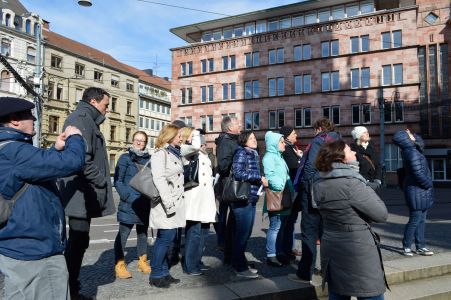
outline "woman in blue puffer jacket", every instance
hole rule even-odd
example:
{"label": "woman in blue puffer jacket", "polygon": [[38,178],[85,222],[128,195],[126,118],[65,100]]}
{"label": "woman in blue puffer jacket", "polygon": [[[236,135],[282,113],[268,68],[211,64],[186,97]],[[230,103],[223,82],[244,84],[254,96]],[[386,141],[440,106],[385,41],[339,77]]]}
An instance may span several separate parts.
{"label": "woman in blue puffer jacket", "polygon": [[256,204],[259,198],[258,191],[261,185],[267,186],[267,181],[260,171],[260,163],[259,156],[257,152],[257,141],[255,135],[251,132],[242,132],[238,138],[238,143],[241,147],[235,152],[233,159],[232,170],[235,180],[248,182],[252,185],[248,201],[241,203],[231,203],[231,216],[234,226],[233,230],[232,247],[232,265],[235,270],[238,277],[249,278],[258,278],[257,270],[248,267],[247,261],[245,255],[246,245],[251,235],[255,217],[256,209]]}
{"label": "woman in blue puffer jacket", "polygon": [[404,255],[409,256],[413,256],[411,245],[414,237],[415,238],[416,250],[417,254],[429,256],[434,253],[425,247],[425,239],[424,235],[426,218],[428,209],[432,207],[434,200],[432,177],[425,156],[423,155],[424,143],[420,136],[412,133],[408,130],[396,132],[393,138],[393,142],[400,148],[405,172],[405,178],[403,183],[405,200],[410,212],[408,224],[406,224],[403,241]]}
{"label": "woman in blue puffer jacket", "polygon": [[121,155],[117,163],[114,176],[114,183],[120,198],[117,215],[117,219],[119,223],[119,231],[116,237],[114,246],[115,254],[115,272],[117,278],[126,279],[132,277],[131,273],[126,269],[124,258],[124,251],[128,237],[134,225],[136,224],[138,261],[138,271],[148,274],[151,270],[147,258],[147,242],[150,207],[150,201],[142,196],[129,185],[130,180],[138,173],[138,167],[144,166],[149,160],[150,156],[146,148],[147,142],[147,133],[140,131],[133,133],[133,143],[128,152]]}

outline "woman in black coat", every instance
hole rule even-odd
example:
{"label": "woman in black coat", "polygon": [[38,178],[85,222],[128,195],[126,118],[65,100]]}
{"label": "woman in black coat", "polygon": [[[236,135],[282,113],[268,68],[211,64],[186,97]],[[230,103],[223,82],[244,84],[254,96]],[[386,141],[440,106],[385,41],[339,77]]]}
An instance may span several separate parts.
{"label": "woman in black coat", "polygon": [[377,189],[380,187],[382,178],[380,165],[379,160],[379,156],[374,147],[373,143],[371,142],[369,134],[367,128],[363,126],[356,126],[351,133],[353,138],[355,142],[350,145],[352,151],[356,152],[357,161],[359,162],[359,172],[365,179],[369,181],[368,183],[373,189]]}
{"label": "woman in black coat", "polygon": [[117,163],[114,176],[114,183],[120,198],[117,215],[117,219],[119,223],[119,231],[116,237],[114,246],[115,254],[115,269],[116,277],[121,279],[132,278],[131,274],[126,268],[124,257],[124,251],[128,237],[134,225],[136,224],[137,240],[137,250],[139,258],[138,265],[138,271],[149,274],[151,270],[147,260],[147,235],[149,224],[150,201],[142,196],[139,192],[130,187],[129,182],[136,174],[140,168],[146,164],[150,158],[146,148],[147,142],[147,133],[140,131],[136,131],[133,136],[133,143],[128,152],[121,155]]}
{"label": "woman in black coat", "polygon": [[416,250],[416,254],[428,256],[433,255],[432,251],[426,248],[425,243],[425,227],[427,212],[432,206],[434,202],[433,187],[432,177],[425,156],[423,155],[424,143],[420,136],[412,133],[407,129],[396,133],[393,137],[393,141],[401,150],[401,154],[403,161],[403,166],[405,173],[404,182],[400,184],[404,187],[404,194],[406,203],[409,209],[409,220],[405,228],[403,241],[404,255],[409,256],[414,256],[410,246],[415,238]]}

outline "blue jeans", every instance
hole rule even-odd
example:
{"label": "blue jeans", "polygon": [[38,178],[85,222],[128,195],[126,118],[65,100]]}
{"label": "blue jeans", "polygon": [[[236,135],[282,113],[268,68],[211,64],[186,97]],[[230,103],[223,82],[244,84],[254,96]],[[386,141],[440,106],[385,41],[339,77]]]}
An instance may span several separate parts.
{"label": "blue jeans", "polygon": [[152,271],[150,275],[150,278],[158,279],[169,275],[168,260],[168,255],[169,249],[173,242],[176,234],[177,229],[175,228],[173,229],[158,229],[157,236],[154,244],[153,253],[151,264]]}
{"label": "blue jeans", "polygon": [[316,262],[317,248],[316,241],[321,237],[322,233],[322,229],[321,218],[318,212],[311,210],[310,212],[302,211],[301,228],[302,252],[301,260],[298,265],[297,276],[304,280],[311,280]]}
{"label": "blue jeans", "polygon": [[187,221],[185,231],[185,250],[183,267],[185,272],[189,273],[193,273],[200,272],[200,263],[202,255],[202,248],[201,243],[203,238],[201,232],[201,223],[194,221]]}
{"label": "blue jeans", "polygon": [[[351,296],[345,296],[337,294],[329,290],[328,292],[329,294],[329,300],[350,300],[351,298]],[[381,295],[369,297],[357,297],[357,300],[384,300],[384,296],[382,293]]]}
{"label": "blue jeans", "polygon": [[244,271],[248,269],[247,260],[245,254],[247,243],[251,235],[254,223],[255,218],[256,208],[255,204],[249,203],[236,203],[231,205],[231,212],[234,220],[232,229],[233,233],[232,238],[232,267],[238,272]]}
{"label": "blue jeans", "polygon": [[267,257],[274,257],[277,255],[285,255],[290,254],[291,250],[287,253],[284,252],[284,242],[287,238],[292,240],[292,232],[287,234],[285,230],[289,216],[282,216],[275,214],[269,213],[269,222],[270,220],[269,227],[267,232],[266,253]]}
{"label": "blue jeans", "polygon": [[417,210],[413,211],[410,211],[409,220],[405,227],[403,242],[403,248],[411,248],[413,238],[415,238],[416,249],[425,248],[425,223],[427,214],[427,210]]}

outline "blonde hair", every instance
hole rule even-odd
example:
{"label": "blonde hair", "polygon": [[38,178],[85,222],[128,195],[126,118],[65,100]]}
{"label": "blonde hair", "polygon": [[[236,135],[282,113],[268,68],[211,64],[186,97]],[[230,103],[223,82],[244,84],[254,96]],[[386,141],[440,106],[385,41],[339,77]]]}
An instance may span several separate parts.
{"label": "blonde hair", "polygon": [[185,144],[188,139],[191,135],[194,129],[195,128],[189,127],[185,127],[181,129],[181,144]]}
{"label": "blonde hair", "polygon": [[169,125],[164,126],[160,132],[158,137],[157,138],[155,146],[158,149],[162,148],[167,144],[171,142],[178,134],[180,129],[176,126],[172,124],[167,124]]}

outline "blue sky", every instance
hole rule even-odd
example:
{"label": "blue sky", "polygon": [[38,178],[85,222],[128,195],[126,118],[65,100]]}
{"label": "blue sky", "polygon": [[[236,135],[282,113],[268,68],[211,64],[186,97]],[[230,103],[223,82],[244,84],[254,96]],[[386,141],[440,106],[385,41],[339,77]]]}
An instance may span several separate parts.
{"label": "blue sky", "polygon": [[[93,5],[88,8],[79,6],[76,0],[21,0],[22,4],[30,11],[38,14],[44,19],[50,22],[50,29],[55,32],[108,53],[123,62],[141,69],[153,68],[157,76],[163,76],[171,77],[171,55],[170,48],[182,46],[187,43],[168,31],[171,28],[223,17],[219,15],[205,13],[169,7],[133,0],[92,0]],[[231,15],[297,2],[292,0],[220,0],[212,1],[178,0],[160,1],[156,2],[199,9]]]}

